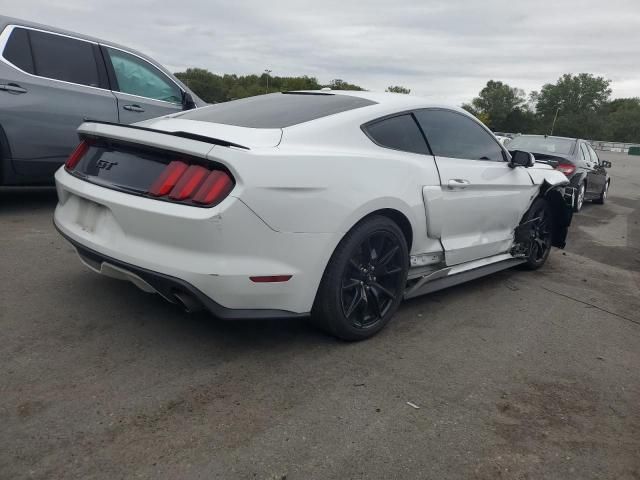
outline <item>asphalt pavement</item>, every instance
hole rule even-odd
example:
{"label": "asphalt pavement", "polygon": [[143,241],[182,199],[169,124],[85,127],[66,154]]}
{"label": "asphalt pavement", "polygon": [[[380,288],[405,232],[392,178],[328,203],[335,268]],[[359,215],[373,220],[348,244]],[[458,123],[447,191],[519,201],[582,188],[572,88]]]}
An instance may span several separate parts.
{"label": "asphalt pavement", "polygon": [[571,226],[566,251],[554,250],[544,268],[535,272],[511,270],[406,302],[388,328],[369,341],[348,344],[322,334],[303,321],[219,322],[202,313],[191,315],[127,283],[98,276],[80,264],[72,247],[57,234],[51,222],[56,200],[54,189],[0,188],[0,479],[218,478],[223,479],[497,479],[639,479],[640,470],[640,157],[603,153],[603,158],[613,161],[610,198],[604,206],[587,204]]}

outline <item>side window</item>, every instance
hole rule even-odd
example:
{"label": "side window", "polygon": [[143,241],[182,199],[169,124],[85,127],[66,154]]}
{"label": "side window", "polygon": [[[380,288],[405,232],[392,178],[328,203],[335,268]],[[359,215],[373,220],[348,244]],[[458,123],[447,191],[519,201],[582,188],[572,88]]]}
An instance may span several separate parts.
{"label": "side window", "polygon": [[587,144],[587,148],[590,155],[591,159],[593,163],[598,164],[600,163],[599,158],[597,154],[593,148],[592,149],[591,145]]}
{"label": "side window", "polygon": [[3,57],[17,67],[26,72],[33,74],[34,70],[33,60],[31,54],[31,49],[27,30],[20,28],[14,28],[9,39],[6,44],[3,53]]}
{"label": "side window", "polygon": [[450,110],[432,109],[415,111],[416,117],[426,136],[434,155],[446,157],[476,160],[504,161],[503,151],[496,140],[485,130],[473,120],[459,113]]}
{"label": "side window", "polygon": [[113,67],[118,86],[120,92],[163,101],[177,103],[182,103],[182,93],[178,86],[163,73],[158,69],[146,61],[128,53],[107,47],[107,51]]}
{"label": "side window", "polygon": [[422,134],[413,118],[409,113],[397,116],[387,118],[367,124],[364,129],[373,141],[379,145],[388,148],[414,153],[425,154],[429,153],[427,145]]}
{"label": "side window", "polygon": [[591,159],[586,147],[584,143],[580,143],[581,156],[581,160],[586,163],[591,163]]}
{"label": "side window", "polygon": [[31,30],[29,34],[33,56],[34,73],[39,76],[95,87],[100,87],[100,78],[94,54],[93,44],[91,43],[62,36]]}

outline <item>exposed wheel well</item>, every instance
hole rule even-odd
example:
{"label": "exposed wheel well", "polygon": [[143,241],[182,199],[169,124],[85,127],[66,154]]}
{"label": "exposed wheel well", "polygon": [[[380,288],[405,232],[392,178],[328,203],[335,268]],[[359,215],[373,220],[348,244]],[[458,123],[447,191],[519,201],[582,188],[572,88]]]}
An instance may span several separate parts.
{"label": "exposed wheel well", "polygon": [[405,215],[399,211],[394,209],[381,209],[370,213],[364,217],[360,221],[371,216],[375,215],[379,215],[384,216],[390,219],[396,223],[401,230],[407,242],[407,246],[409,251],[411,251],[412,244],[413,238],[413,233],[411,224]]}
{"label": "exposed wheel well", "polygon": [[542,186],[538,198],[544,198],[550,205],[553,216],[552,233],[552,245],[559,248],[564,248],[569,225],[570,225],[573,213],[571,207],[568,206],[561,191],[556,187],[554,187],[545,182]]}

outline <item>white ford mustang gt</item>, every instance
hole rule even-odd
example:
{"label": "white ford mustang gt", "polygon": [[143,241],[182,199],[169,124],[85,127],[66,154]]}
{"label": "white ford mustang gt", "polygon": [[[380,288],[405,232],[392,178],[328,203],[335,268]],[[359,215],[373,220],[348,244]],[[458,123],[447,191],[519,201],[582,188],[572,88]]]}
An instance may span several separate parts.
{"label": "white ford mustang gt", "polygon": [[538,269],[546,260],[552,245],[563,248],[571,217],[566,176],[544,164],[536,164],[531,153],[507,151],[486,127],[461,109],[438,106],[408,95],[336,91],[304,91],[263,95],[183,112],[129,126],[88,120],[79,129],[81,143],[55,176],[59,200],[54,219],[59,232],[75,246],[83,262],[98,273],[129,280],[145,291],[155,292],[189,310],[204,308],[221,319],[311,316],[314,321],[338,337],[350,340],[368,338],[386,325],[403,300],[520,264]]}

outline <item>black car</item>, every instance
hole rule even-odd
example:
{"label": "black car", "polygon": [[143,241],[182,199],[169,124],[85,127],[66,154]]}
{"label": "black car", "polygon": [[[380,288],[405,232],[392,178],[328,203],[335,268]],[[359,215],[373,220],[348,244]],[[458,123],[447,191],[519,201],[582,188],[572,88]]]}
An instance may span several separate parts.
{"label": "black car", "polygon": [[511,140],[508,145],[509,150],[521,150],[530,152],[534,154],[536,161],[548,164],[565,174],[576,191],[573,208],[575,212],[580,211],[585,200],[591,200],[595,203],[604,204],[610,185],[610,178],[605,168],[611,168],[611,163],[600,159],[595,151],[587,141],[573,138],[537,135],[520,135]]}

